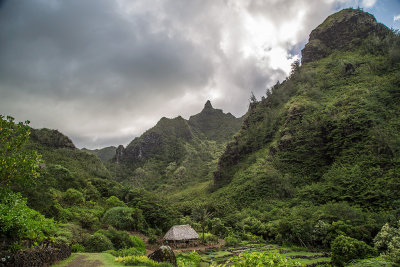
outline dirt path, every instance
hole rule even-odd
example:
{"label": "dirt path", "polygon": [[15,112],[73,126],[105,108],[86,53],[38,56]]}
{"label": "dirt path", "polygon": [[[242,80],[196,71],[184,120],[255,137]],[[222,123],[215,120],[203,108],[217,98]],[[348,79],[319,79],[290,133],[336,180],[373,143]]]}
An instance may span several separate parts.
{"label": "dirt path", "polygon": [[90,257],[90,259],[88,255],[79,255],[66,265],[66,267],[96,267],[105,266],[100,259],[93,259],[93,256],[97,256],[99,257],[101,255],[95,254],[93,253]]}

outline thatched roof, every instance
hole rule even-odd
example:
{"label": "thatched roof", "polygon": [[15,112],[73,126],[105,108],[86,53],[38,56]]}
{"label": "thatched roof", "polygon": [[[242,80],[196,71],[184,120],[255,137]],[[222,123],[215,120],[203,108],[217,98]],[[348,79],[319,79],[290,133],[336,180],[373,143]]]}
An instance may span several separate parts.
{"label": "thatched roof", "polygon": [[177,241],[186,240],[197,239],[200,237],[199,236],[194,229],[189,226],[191,225],[175,225],[165,234],[164,239],[165,240],[172,240]]}

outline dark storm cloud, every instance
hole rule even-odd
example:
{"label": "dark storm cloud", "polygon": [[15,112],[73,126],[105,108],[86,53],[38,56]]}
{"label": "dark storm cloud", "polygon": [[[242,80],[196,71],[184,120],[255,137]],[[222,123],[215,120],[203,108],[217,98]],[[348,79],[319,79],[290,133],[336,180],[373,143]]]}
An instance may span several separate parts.
{"label": "dark storm cloud", "polygon": [[291,62],[296,59],[302,44],[306,42],[309,32],[333,11],[335,4],[346,2],[341,0],[330,1],[304,0],[281,1],[241,0],[144,0],[140,1],[118,0],[23,0],[0,1],[0,114],[10,114],[21,120],[31,119],[33,127],[46,127],[58,129],[71,137],[77,146],[96,147],[129,143],[132,138],[152,126],[162,116],[172,117],[179,115],[188,116],[199,112],[207,99],[211,99],[214,106],[241,116],[246,110],[251,90],[258,96],[264,95],[266,88],[285,78]]}

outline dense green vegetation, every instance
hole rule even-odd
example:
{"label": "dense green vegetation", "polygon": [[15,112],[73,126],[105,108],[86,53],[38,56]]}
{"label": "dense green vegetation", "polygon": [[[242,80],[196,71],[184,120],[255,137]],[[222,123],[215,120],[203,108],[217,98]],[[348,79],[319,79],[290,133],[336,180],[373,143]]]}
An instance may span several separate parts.
{"label": "dense green vegetation", "polygon": [[[149,243],[153,243],[174,224],[189,224],[202,235],[202,241],[211,244],[222,237],[228,247],[264,242],[294,246],[299,250],[315,249],[332,253],[325,257],[337,266],[379,264],[400,264],[400,35],[375,22],[371,16],[359,10],[347,9],[331,16],[313,32],[304,52],[307,60],[293,63],[290,77],[269,89],[261,100],[252,98],[247,114],[241,120],[214,108],[207,102],[202,112],[186,120],[181,117],[172,119],[162,118],[156,125],[125,147],[107,149],[107,157],[99,158],[101,150],[95,152],[76,149],[69,138],[54,130],[45,129],[37,130],[2,116],[0,122],[0,237],[9,241],[1,250],[13,251],[47,243],[71,246],[74,252],[98,252],[107,251],[123,263],[160,266],[144,256],[146,244],[131,232],[140,232],[149,236]],[[304,263],[289,260],[290,252],[274,253],[251,251],[228,259],[235,266],[255,265],[298,266]],[[196,254],[178,255],[179,266],[196,266],[202,258]],[[115,155],[109,162],[110,150],[115,150]],[[339,34],[328,38],[340,26]],[[340,45],[334,47],[336,37]]]}
{"label": "dense green vegetation", "polygon": [[57,131],[45,129],[35,130],[22,123],[14,123],[13,118],[1,118],[1,133],[0,160],[1,164],[0,219],[1,226],[0,237],[3,241],[1,251],[13,251],[38,247],[47,244],[53,246],[69,245],[76,252],[100,252],[106,250],[126,250],[133,251],[138,255],[143,255],[145,251],[143,240],[123,230],[144,232],[150,235],[160,234],[169,229],[178,214],[158,198],[142,190],[126,187],[112,180],[109,172],[104,166],[97,156],[76,149],[69,139]]}
{"label": "dense green vegetation", "polygon": [[[267,97],[251,103],[242,128],[229,144],[219,160],[218,169],[214,177],[215,190],[208,202],[208,207],[217,216],[222,218],[223,223],[239,232],[250,232],[272,242],[297,244],[301,246],[330,248],[334,240],[344,234],[348,240],[353,239],[373,246],[373,238],[385,222],[395,223],[399,219],[400,147],[400,94],[400,37],[398,33],[386,31],[386,35],[370,33],[361,40],[349,44],[344,48],[333,50],[322,58],[302,65],[294,64],[289,78],[267,90]],[[345,10],[337,14],[333,21],[349,14],[353,10]],[[358,34],[357,27],[353,27],[354,35]],[[357,11],[355,16],[365,16]]]}

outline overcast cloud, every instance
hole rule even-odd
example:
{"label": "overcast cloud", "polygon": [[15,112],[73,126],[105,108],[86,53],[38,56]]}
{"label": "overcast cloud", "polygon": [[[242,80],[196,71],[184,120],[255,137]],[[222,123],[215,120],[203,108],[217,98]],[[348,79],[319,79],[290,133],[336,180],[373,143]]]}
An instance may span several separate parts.
{"label": "overcast cloud", "polygon": [[201,111],[206,100],[210,99],[214,106],[237,116],[243,115],[247,110],[250,93],[254,92],[257,97],[264,95],[267,88],[284,79],[290,70],[290,64],[299,57],[300,51],[308,39],[309,33],[329,15],[343,7],[349,6],[371,8],[377,1],[371,0],[170,0],[0,0],[0,114],[14,116],[18,120],[30,120],[33,127],[39,128],[44,127],[57,129],[70,137],[78,147],[100,148],[109,145],[125,144],[155,124],[162,116],[173,117],[180,115],[186,118]]}

